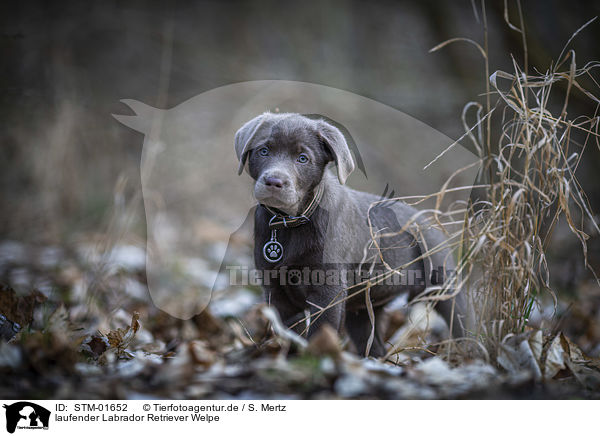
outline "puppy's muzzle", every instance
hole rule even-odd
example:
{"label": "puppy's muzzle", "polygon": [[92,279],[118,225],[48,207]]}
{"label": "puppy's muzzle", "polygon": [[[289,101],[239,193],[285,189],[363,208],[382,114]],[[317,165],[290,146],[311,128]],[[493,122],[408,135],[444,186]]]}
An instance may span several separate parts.
{"label": "puppy's muzzle", "polygon": [[294,188],[294,184],[288,175],[282,172],[269,171],[260,176],[255,186],[255,197],[261,202],[265,202],[268,206],[278,207],[294,205],[298,200],[298,196]]}
{"label": "puppy's muzzle", "polygon": [[279,194],[288,190],[293,187],[289,176],[281,171],[276,171],[270,170],[261,175],[258,181],[265,189],[275,194]]}
{"label": "puppy's muzzle", "polygon": [[266,178],[265,176],[263,182],[265,186],[267,186],[272,189],[281,189],[285,187],[289,186],[289,180],[284,179],[279,177],[267,176]]}

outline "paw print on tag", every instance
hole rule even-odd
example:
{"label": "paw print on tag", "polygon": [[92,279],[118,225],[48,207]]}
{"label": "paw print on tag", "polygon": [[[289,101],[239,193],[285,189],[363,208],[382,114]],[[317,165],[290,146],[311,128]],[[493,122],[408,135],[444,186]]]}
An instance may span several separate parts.
{"label": "paw print on tag", "polygon": [[277,262],[282,259],[283,253],[283,249],[280,243],[276,241],[269,241],[264,245],[263,250],[263,255],[266,260],[272,263]]}

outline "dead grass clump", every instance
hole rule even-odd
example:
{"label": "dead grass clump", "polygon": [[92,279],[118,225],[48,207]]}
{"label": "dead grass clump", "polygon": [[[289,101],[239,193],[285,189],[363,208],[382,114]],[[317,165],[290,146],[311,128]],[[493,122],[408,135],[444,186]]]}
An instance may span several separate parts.
{"label": "dead grass clump", "polygon": [[[469,138],[478,154],[481,167],[480,180],[463,215],[463,228],[451,235],[450,240],[459,253],[458,270],[463,292],[467,292],[475,316],[468,330],[484,346],[491,356],[495,356],[499,345],[509,335],[523,332],[542,293],[548,293],[556,299],[549,282],[550,273],[546,257],[549,242],[558,220],[565,220],[570,230],[580,240],[587,268],[587,240],[590,236],[583,230],[586,222],[594,232],[599,232],[587,199],[575,173],[590,141],[600,147],[598,127],[598,98],[580,84],[582,77],[598,86],[593,74],[600,63],[591,62],[578,69],[574,50],[564,48],[557,62],[544,72],[529,73],[526,64],[522,67],[513,59],[513,72],[497,71],[489,75],[485,105],[475,102],[469,103],[462,114],[466,132],[463,138]],[[569,115],[569,100],[574,92],[579,92],[597,106],[593,115],[573,117]],[[487,47],[468,40],[479,48],[488,65]],[[474,110],[476,122],[470,127],[466,116]],[[524,33],[524,29],[511,25],[514,30]],[[579,33],[591,20],[574,34]],[[443,47],[445,42],[432,50]]]}

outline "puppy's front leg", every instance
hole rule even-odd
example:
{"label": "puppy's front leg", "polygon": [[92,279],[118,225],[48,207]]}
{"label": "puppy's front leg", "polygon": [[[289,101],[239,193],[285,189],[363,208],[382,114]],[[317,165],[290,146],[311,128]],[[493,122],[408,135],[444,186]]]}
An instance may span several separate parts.
{"label": "puppy's front leg", "polygon": [[[343,288],[333,287],[323,285],[307,293],[303,305],[306,310],[299,310],[299,307],[292,302],[295,298],[292,300],[280,289],[272,289],[265,292],[266,301],[276,308],[283,323],[299,335],[309,337],[321,327],[325,322],[331,326],[337,331],[339,331],[342,321],[345,304],[342,301],[345,295]],[[330,306],[332,306],[322,312],[320,310]],[[296,304],[301,303],[296,300]]]}
{"label": "puppy's front leg", "polygon": [[328,324],[337,331],[340,329],[344,312],[345,302],[343,300],[345,296],[343,289],[333,286],[329,286],[323,285],[308,294],[306,300],[307,308],[310,314],[307,330],[307,324],[299,325],[301,332],[307,333],[308,338],[315,333],[323,324]]}
{"label": "puppy's front leg", "polygon": [[[356,348],[359,355],[364,356],[366,352],[367,345],[371,334],[372,326],[371,320],[366,309],[351,311],[347,311],[345,315],[345,324],[346,330]],[[374,312],[375,326],[373,342],[371,346],[369,356],[377,358],[385,355],[385,345],[382,336],[382,330],[381,319],[383,312],[383,307],[374,307]]]}

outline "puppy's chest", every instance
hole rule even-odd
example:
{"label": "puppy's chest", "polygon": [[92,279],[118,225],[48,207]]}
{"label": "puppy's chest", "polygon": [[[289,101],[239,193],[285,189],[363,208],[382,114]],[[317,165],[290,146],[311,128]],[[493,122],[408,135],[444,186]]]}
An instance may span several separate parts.
{"label": "puppy's chest", "polygon": [[314,291],[314,286],[311,280],[311,272],[324,270],[322,264],[324,240],[322,236],[312,228],[310,223],[296,228],[276,230],[275,238],[280,245],[282,259],[277,262],[270,262],[265,259],[270,255],[265,249],[271,246],[273,234],[268,228],[255,229],[255,242],[254,255],[256,268],[263,272],[263,285],[265,289],[277,292],[283,292],[294,305],[304,308],[306,297]]}
{"label": "puppy's chest", "polygon": [[[297,228],[284,229],[280,229],[273,231],[268,229],[268,226],[255,230],[255,243],[254,254],[256,267],[260,269],[278,269],[284,266],[289,268],[294,267],[318,266],[322,263],[323,259],[324,238],[320,233],[311,228],[311,223]],[[280,256],[279,260],[272,262],[266,259],[278,259]]]}

